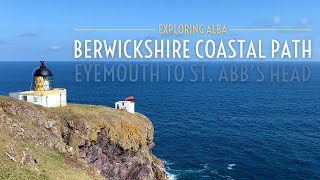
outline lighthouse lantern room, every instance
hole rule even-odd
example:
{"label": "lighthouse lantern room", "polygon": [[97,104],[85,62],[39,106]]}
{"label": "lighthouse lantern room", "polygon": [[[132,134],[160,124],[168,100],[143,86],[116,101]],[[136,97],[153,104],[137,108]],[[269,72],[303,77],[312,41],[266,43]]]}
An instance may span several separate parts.
{"label": "lighthouse lantern room", "polygon": [[38,68],[34,71],[33,76],[32,88],[30,91],[16,92],[10,93],[9,96],[10,96],[17,99],[25,101],[44,106],[45,107],[55,107],[66,106],[67,104],[67,92],[65,88],[54,88],[54,80],[52,72],[45,66],[44,61],[40,61],[41,64],[39,68]]}

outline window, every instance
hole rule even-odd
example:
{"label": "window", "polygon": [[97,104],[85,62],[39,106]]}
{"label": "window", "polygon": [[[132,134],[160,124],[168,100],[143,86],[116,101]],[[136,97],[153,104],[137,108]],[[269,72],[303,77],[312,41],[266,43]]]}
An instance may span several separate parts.
{"label": "window", "polygon": [[26,101],[27,101],[27,96],[23,96],[23,100]]}
{"label": "window", "polygon": [[43,89],[46,90],[52,90],[53,88],[53,83],[54,81],[52,76],[46,76],[48,77],[44,77]]}

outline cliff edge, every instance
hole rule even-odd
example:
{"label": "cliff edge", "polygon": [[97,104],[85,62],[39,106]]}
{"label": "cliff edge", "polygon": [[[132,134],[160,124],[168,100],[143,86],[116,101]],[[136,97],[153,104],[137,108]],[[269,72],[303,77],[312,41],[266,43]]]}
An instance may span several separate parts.
{"label": "cliff edge", "polygon": [[152,124],[147,117],[138,113],[134,114],[102,106],[71,104],[66,107],[54,108],[47,108],[18,100],[8,97],[0,96],[0,139],[1,143],[0,154],[0,179],[111,179],[116,180],[129,179],[158,179],[162,180],[166,178],[163,162],[153,155],[151,151],[154,145],[153,141],[154,129]]}

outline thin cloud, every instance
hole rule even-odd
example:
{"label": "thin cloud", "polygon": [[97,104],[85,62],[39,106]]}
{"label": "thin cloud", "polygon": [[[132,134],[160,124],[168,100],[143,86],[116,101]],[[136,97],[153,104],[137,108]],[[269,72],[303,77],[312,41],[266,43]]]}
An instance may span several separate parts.
{"label": "thin cloud", "polygon": [[303,18],[301,19],[300,19],[296,26],[302,28],[307,28],[311,26],[312,24],[312,22],[307,18]]}
{"label": "thin cloud", "polygon": [[[298,20],[297,21],[294,25],[293,25],[290,27],[288,28],[304,29],[306,29],[311,28],[312,24],[310,20],[307,18],[302,18]],[[296,34],[303,34],[306,32],[302,31],[283,31],[279,33],[285,33],[289,34],[287,33]],[[309,31],[308,35],[312,35],[313,37],[313,32],[310,33]]]}
{"label": "thin cloud", "polygon": [[281,17],[278,16],[274,16],[276,17],[265,19],[259,19],[252,23],[250,27],[251,28],[271,28],[276,27],[280,25],[281,25],[282,21]]}
{"label": "thin cloud", "polygon": [[[264,19],[258,19],[248,26],[248,28],[286,28],[299,29],[310,28],[312,27],[312,23],[310,19],[306,17],[304,17],[300,19],[296,19],[296,22],[290,25],[285,23],[280,16],[273,16],[275,17]],[[279,30],[275,31],[281,34],[301,34],[305,32],[303,31],[282,31]]]}
{"label": "thin cloud", "polygon": [[0,45],[2,45],[6,44],[6,41],[2,40],[0,40]]}
{"label": "thin cloud", "polygon": [[273,18],[273,23],[276,24],[280,24],[281,22],[281,18],[277,16]]}
{"label": "thin cloud", "polygon": [[49,50],[54,51],[59,51],[63,48],[62,47],[57,45],[54,45],[50,47],[49,46]]}
{"label": "thin cloud", "polygon": [[38,34],[30,32],[25,32],[27,33],[22,33],[17,35],[17,37],[22,38],[31,38],[39,36],[38,35]]}
{"label": "thin cloud", "polygon": [[304,25],[308,25],[310,22],[308,18],[302,18],[300,21],[301,24]]}

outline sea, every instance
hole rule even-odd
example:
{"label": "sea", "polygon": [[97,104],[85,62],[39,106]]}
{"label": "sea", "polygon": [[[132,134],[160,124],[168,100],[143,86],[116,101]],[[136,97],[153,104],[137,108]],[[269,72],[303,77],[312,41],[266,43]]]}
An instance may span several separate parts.
{"label": "sea", "polygon": [[[153,123],[155,130],[154,138],[155,146],[152,151],[156,156],[163,160],[170,179],[188,180],[197,179],[320,179],[320,62],[297,61],[293,62],[281,61],[262,61],[254,62],[232,61],[121,61],[71,61],[47,61],[46,65],[52,72],[54,76],[54,86],[68,88],[68,101],[72,103],[93,104],[114,107],[114,103],[129,96],[134,96],[136,105],[136,111],[146,115]],[[0,62],[0,95],[7,95],[11,92],[30,90],[33,72],[39,65],[38,61],[16,61],[14,62]]]}

